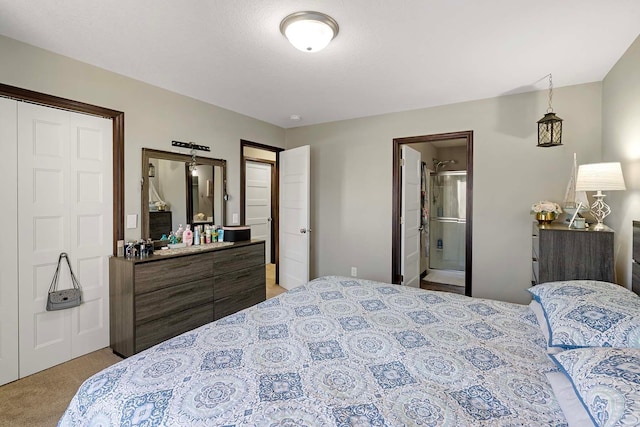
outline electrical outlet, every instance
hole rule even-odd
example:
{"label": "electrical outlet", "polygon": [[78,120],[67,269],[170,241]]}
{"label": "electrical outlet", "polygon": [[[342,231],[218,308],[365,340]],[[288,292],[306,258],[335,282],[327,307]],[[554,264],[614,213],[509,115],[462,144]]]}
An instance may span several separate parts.
{"label": "electrical outlet", "polygon": [[239,217],[238,213],[233,213],[232,216],[232,222],[235,226],[236,225],[239,223]]}
{"label": "electrical outlet", "polygon": [[353,277],[357,277],[357,267],[351,267],[351,276]]}

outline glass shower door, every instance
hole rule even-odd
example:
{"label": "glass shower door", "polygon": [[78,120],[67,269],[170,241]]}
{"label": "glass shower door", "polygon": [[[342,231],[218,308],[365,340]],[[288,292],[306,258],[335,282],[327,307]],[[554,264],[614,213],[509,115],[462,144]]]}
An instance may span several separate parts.
{"label": "glass shower door", "polygon": [[429,263],[431,269],[454,270],[463,271],[465,267],[466,196],[466,171],[438,172],[431,175],[430,220],[430,254]]}

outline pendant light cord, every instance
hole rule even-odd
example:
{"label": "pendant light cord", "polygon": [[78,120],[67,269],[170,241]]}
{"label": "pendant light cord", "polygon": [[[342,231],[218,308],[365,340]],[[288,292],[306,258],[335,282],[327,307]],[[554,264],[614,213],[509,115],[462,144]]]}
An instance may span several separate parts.
{"label": "pendant light cord", "polygon": [[553,112],[552,104],[553,92],[552,74],[550,74],[548,75],[549,79],[549,93],[548,108],[547,113],[549,113]]}

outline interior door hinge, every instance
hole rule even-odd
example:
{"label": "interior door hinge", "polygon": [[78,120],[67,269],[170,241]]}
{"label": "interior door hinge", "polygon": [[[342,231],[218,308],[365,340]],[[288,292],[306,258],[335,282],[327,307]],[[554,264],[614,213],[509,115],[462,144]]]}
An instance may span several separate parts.
{"label": "interior door hinge", "polygon": [[404,167],[405,165],[405,159],[401,159],[400,165],[402,166],[400,167]]}
{"label": "interior door hinge", "polygon": [[400,275],[400,284],[403,284],[404,280],[404,276],[402,275]]}
{"label": "interior door hinge", "polygon": [[404,217],[400,217],[400,223],[401,225],[405,223]]}

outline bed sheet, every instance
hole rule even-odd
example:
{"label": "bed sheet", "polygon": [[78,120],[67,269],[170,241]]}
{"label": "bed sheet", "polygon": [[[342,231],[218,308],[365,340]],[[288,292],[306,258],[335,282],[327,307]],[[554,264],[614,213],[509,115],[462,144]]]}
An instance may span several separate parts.
{"label": "bed sheet", "polygon": [[323,277],[245,310],[166,341],[106,369],[83,382],[58,425],[228,426],[566,426],[566,422],[544,373],[558,371],[546,354],[546,343],[532,311],[527,306],[342,277]]}

